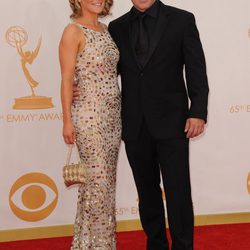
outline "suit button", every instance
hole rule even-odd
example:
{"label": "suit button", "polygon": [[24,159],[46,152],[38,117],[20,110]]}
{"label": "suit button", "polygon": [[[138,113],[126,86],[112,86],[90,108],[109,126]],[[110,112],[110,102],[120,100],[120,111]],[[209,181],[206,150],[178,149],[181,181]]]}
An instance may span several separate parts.
{"label": "suit button", "polygon": [[141,77],[144,75],[142,71],[140,74]]}

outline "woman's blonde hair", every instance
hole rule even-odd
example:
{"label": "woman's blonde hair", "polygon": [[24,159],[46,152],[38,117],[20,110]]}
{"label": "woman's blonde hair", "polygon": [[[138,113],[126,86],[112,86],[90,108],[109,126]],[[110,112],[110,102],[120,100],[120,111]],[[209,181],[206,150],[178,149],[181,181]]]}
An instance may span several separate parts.
{"label": "woman's blonde hair", "polygon": [[[81,16],[81,9],[80,0],[69,0],[70,6],[72,10],[72,14],[69,16],[72,18],[77,18]],[[103,10],[99,15],[99,16],[104,17],[110,14],[110,10],[113,4],[113,0],[105,0],[105,5]]]}

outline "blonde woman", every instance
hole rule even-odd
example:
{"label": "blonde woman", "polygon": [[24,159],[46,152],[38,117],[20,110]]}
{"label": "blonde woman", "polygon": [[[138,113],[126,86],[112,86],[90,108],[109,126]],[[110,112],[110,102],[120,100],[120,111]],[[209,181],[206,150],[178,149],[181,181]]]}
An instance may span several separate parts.
{"label": "blonde woman", "polygon": [[[74,236],[71,246],[71,250],[79,249],[83,250],[87,249],[98,250],[111,250],[116,249],[115,232],[115,202],[116,168],[121,136],[120,97],[120,93],[117,81],[117,63],[119,59],[119,52],[108,31],[106,26],[97,20],[99,17],[108,15],[113,2],[112,0],[69,0],[72,11],[72,22],[65,29],[62,36],[59,49],[62,80],[61,89],[61,94],[63,113],[63,136],[66,143],[71,145],[75,140],[78,147],[81,159],[90,173],[86,184],[80,185],[79,190],[77,212],[74,228]],[[79,97],[72,103],[72,86],[75,81],[80,91]]]}

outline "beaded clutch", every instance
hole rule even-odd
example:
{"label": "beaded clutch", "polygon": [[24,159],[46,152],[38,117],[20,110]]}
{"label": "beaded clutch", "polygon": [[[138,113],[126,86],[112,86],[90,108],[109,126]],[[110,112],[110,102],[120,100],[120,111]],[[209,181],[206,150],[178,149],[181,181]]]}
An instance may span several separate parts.
{"label": "beaded clutch", "polygon": [[[63,168],[63,174],[64,182],[67,187],[76,184],[84,184],[86,181],[87,175],[87,171],[86,166],[84,166],[81,162],[78,149],[77,148],[76,144],[71,144],[69,147],[68,155],[67,157],[66,164]],[[75,148],[77,152],[78,158],[78,163],[70,163],[70,161],[72,153],[73,148]]]}

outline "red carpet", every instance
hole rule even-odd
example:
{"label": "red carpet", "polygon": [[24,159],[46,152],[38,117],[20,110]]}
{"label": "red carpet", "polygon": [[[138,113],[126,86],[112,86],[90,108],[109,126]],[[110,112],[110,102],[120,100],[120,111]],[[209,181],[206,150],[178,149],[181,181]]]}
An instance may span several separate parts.
{"label": "red carpet", "polygon": [[[236,224],[232,225],[221,225],[217,226],[195,227],[195,250],[250,250],[250,224]],[[38,240],[22,241],[13,242],[5,243],[0,243],[0,250],[65,250],[69,250],[70,243],[71,241],[71,237],[66,237],[64,238],[58,238]],[[117,246],[117,250],[145,250],[145,234],[141,231],[136,231],[134,232],[118,233],[117,236],[118,241]]]}

